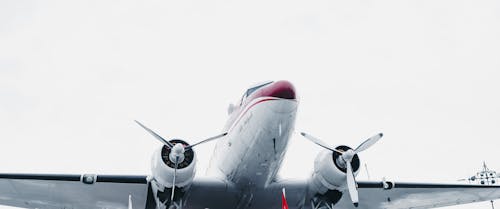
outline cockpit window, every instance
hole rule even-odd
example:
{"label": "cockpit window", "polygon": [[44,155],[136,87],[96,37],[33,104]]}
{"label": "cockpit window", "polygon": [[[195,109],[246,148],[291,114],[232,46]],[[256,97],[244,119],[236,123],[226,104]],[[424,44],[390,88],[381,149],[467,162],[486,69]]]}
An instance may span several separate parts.
{"label": "cockpit window", "polygon": [[246,92],[245,96],[247,97],[257,90],[258,89],[271,83],[273,82],[266,82],[266,83],[258,85],[254,87],[248,89]]}
{"label": "cockpit window", "polygon": [[271,82],[266,82],[262,84],[257,85],[248,89],[242,97],[240,104],[242,104],[245,99],[254,92],[260,88],[261,88],[269,84],[273,83],[273,81],[269,81]]}

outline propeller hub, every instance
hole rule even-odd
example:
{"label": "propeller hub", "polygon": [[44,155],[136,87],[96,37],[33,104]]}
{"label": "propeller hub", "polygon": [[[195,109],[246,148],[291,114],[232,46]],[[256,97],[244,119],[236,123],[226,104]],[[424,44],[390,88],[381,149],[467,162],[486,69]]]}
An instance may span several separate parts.
{"label": "propeller hub", "polygon": [[356,153],[351,149],[350,149],[346,151],[341,155],[343,160],[347,163],[351,162],[353,158]]}
{"label": "propeller hub", "polygon": [[185,155],[184,157],[185,150],[184,145],[181,143],[176,143],[171,149],[171,151],[169,157],[170,161],[174,163],[180,163],[184,161]]}
{"label": "propeller hub", "polygon": [[335,148],[335,149],[340,152],[334,152],[333,151],[332,156],[334,163],[340,171],[345,172],[347,172],[347,162],[350,157],[350,163],[352,167],[354,172],[355,172],[359,169],[360,161],[358,156],[356,152],[351,158],[352,153],[345,153],[350,150],[355,151],[352,148],[344,145],[341,145],[339,146]]}

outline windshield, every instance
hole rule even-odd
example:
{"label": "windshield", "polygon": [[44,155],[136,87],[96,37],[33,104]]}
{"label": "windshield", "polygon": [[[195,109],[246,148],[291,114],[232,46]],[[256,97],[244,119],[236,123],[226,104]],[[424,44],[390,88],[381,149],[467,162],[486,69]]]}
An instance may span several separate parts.
{"label": "windshield", "polygon": [[245,96],[247,97],[257,90],[258,89],[271,83],[273,82],[271,81],[272,82],[267,82],[263,84],[258,85],[254,87],[250,88],[246,91],[246,95]]}
{"label": "windshield", "polygon": [[273,81],[269,81],[271,82],[266,82],[262,84],[257,85],[248,89],[242,97],[241,102],[242,104],[244,100],[254,92],[260,88],[261,88],[269,84],[273,83]]}

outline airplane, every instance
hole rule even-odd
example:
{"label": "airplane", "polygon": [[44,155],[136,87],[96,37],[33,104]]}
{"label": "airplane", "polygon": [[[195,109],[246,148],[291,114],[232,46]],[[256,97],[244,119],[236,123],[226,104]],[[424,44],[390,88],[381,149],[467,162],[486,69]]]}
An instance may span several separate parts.
{"label": "airplane", "polygon": [[[301,132],[301,136],[325,149],[316,156],[312,173],[308,179],[300,180],[281,179],[277,175],[283,160],[289,140],[295,132],[295,122],[298,105],[296,89],[290,81],[263,82],[246,90],[237,105],[230,105],[228,109],[228,119],[221,133],[207,139],[192,143],[176,138],[168,140],[139,122],[135,122],[162,144],[152,155],[151,175],[49,174],[26,174],[6,173],[0,174],[0,204],[15,207],[41,209],[45,208],[82,209],[92,208],[109,209],[113,208],[144,209],[268,209],[276,208],[289,209],[353,209],[357,208],[364,209],[373,208],[377,209],[430,208],[493,200],[500,197],[500,186],[494,185],[455,184],[441,183],[414,183],[386,181],[357,181],[356,176],[360,169],[360,160],[359,153],[369,148],[382,138],[382,133],[370,137],[355,148],[344,145],[332,146],[307,133]],[[196,153],[194,148],[204,143],[216,140],[216,145],[206,175],[202,177],[195,176],[196,170]]]}

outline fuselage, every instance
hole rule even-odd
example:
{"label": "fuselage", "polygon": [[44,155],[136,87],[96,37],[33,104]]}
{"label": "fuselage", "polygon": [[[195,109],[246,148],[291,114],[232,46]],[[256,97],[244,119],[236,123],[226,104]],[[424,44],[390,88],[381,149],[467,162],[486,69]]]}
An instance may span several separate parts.
{"label": "fuselage", "polygon": [[287,81],[278,81],[250,88],[243,96],[239,105],[230,109],[229,118],[224,129],[228,133],[226,137],[222,138],[217,142],[207,173],[208,175],[212,175],[234,183],[237,187],[266,187],[275,180],[284,156],[290,136],[293,132],[297,108],[297,99],[293,85]]}

